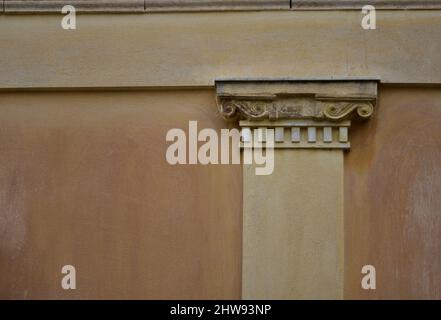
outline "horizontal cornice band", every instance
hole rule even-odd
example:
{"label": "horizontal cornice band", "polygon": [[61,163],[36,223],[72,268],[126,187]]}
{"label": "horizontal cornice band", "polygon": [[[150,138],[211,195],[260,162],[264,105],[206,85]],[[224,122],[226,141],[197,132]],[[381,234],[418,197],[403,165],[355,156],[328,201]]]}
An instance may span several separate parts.
{"label": "horizontal cornice band", "polygon": [[146,11],[163,12],[172,11],[229,11],[264,10],[290,10],[290,0],[239,0],[235,1],[223,0],[176,0],[172,1],[156,0],[145,0]]}
{"label": "horizontal cornice band", "polygon": [[144,0],[72,0],[68,1],[64,0],[4,0],[4,13],[22,13],[26,14],[39,13],[60,13],[62,9],[65,5],[73,5],[76,9],[77,12],[92,12],[115,13],[141,13],[145,11]]}
{"label": "horizontal cornice band", "polygon": [[400,10],[415,9],[420,10],[441,9],[441,0],[292,0],[291,7],[292,10],[359,10],[366,5],[372,5],[379,10]]}
{"label": "horizontal cornice band", "polygon": [[422,10],[441,9],[441,0],[322,0],[238,0],[234,1],[230,0],[72,0],[68,1],[64,0],[0,0],[0,13],[22,14],[43,13],[59,13],[64,5],[74,5],[78,12],[106,13],[180,12],[205,11],[235,11],[278,10],[359,10],[365,5],[369,4],[374,5],[377,9],[396,10],[409,9]]}

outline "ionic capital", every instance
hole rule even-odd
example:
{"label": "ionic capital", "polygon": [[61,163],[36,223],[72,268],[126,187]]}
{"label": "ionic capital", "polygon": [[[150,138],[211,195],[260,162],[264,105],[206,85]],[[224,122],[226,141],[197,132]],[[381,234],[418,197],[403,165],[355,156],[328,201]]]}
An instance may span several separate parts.
{"label": "ionic capital", "polygon": [[377,98],[377,82],[372,80],[329,81],[319,80],[315,81],[293,80],[251,81],[243,80],[216,81],[217,100],[219,111],[226,120],[240,120],[240,125],[245,132],[265,128],[271,128],[275,130],[275,148],[310,148],[349,149],[348,130],[352,121],[366,120],[373,115]]}

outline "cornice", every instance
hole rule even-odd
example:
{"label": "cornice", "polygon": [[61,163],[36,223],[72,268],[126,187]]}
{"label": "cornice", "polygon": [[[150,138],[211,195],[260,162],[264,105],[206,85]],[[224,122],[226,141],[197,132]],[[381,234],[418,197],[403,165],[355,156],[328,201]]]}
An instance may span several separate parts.
{"label": "cornice", "polygon": [[365,5],[370,4],[375,6],[379,10],[406,10],[410,9],[421,10],[436,10],[441,9],[441,0],[322,0],[240,0],[236,1],[226,0],[69,0],[0,0],[0,13],[18,14],[59,13],[64,5],[72,5],[76,7],[77,12],[106,13],[134,13],[167,12],[188,12],[211,11],[249,11],[282,10],[286,11],[293,10],[359,10]]}
{"label": "cornice", "polygon": [[441,0],[292,0],[291,7],[292,10],[361,10],[362,7],[366,5],[373,5],[378,10],[404,10],[413,9],[420,10],[441,9]]}
{"label": "cornice", "polygon": [[237,1],[225,0],[2,0],[5,2],[4,13],[59,13],[64,5],[73,5],[77,12],[108,13],[122,13],[177,12],[186,11],[190,12],[207,11],[243,11],[266,10],[290,10],[290,0],[241,0]]}
{"label": "cornice", "polygon": [[221,0],[177,0],[171,1],[165,0],[146,0],[146,11],[160,12],[181,11],[244,11],[251,10],[249,11],[258,10],[290,10],[290,0],[241,0],[237,1]]}
{"label": "cornice", "polygon": [[17,14],[60,13],[62,9],[65,5],[73,5],[76,9],[77,12],[106,13],[141,13],[145,11],[144,0],[72,0],[68,1],[62,0],[4,0],[4,11],[7,15],[8,13]]}

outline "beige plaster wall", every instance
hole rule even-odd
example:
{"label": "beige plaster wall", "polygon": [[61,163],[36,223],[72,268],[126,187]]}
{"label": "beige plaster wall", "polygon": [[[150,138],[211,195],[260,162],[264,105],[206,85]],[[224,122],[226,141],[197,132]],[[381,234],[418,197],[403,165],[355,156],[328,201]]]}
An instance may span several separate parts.
{"label": "beige plaster wall", "polygon": [[363,30],[360,25],[362,14],[356,11],[269,12],[229,12],[110,15],[78,15],[76,30],[63,30],[60,26],[62,15],[0,15],[0,88],[79,87],[150,87],[173,86],[212,86],[216,78],[244,77],[259,78],[276,78],[293,77],[297,78],[380,77],[384,83],[441,83],[441,42],[433,39],[441,39],[441,11],[385,11],[377,12],[377,30]]}

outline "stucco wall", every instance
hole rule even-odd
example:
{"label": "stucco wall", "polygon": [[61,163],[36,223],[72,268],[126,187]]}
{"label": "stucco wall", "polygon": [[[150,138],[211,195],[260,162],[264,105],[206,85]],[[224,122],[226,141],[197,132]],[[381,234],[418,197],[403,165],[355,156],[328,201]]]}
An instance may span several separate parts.
{"label": "stucco wall", "polygon": [[[0,298],[241,298],[243,179],[241,166],[171,166],[165,162],[166,131],[175,127],[186,128],[189,120],[198,120],[201,127],[222,128],[229,126],[216,111],[214,81],[220,78],[373,78],[381,80],[377,109],[372,119],[352,126],[350,133],[352,150],[344,155],[344,190],[345,247],[344,298],[440,298],[441,234],[440,172],[441,96],[441,10],[389,11],[377,12],[377,30],[365,31],[360,26],[360,11],[163,13],[157,14],[79,15],[77,30],[63,30],[60,26],[62,15],[0,15]],[[73,263],[77,268],[78,290],[65,291],[60,288],[61,266]],[[371,264],[377,267],[377,290],[364,292],[360,287],[361,266]],[[283,206],[288,207],[290,190],[285,188]],[[286,188],[285,174],[278,172],[279,182]],[[276,221],[276,226],[287,227],[282,221]],[[319,209],[311,211],[320,219]],[[305,173],[309,160],[303,160]],[[336,209],[341,210],[338,196]]]}
{"label": "stucco wall", "polygon": [[[352,149],[345,157],[345,277],[346,298],[381,299],[441,299],[441,241],[441,196],[441,124],[441,88],[384,87],[380,89],[379,104],[375,116],[367,123],[352,127],[351,134]],[[377,270],[377,290],[362,290],[360,285],[361,269],[364,264],[373,264]]]}
{"label": "stucco wall", "polygon": [[[184,165],[172,166],[166,162],[166,132],[172,128],[188,129],[188,120],[197,120],[199,127],[219,128],[225,126],[216,109],[212,91],[152,91],[148,92],[70,92],[0,93],[0,298],[94,298],[193,299],[240,298],[242,206],[242,173],[240,165]],[[77,273],[77,290],[64,291],[61,287],[61,267],[67,264],[75,265]]]}
{"label": "stucco wall", "polygon": [[76,30],[63,30],[60,25],[63,15],[0,15],[0,41],[2,48],[0,63],[0,88],[119,87],[212,86],[216,78],[307,78],[374,77],[388,83],[441,83],[441,42],[435,40],[441,38],[441,11],[382,11],[377,13],[377,30],[365,30],[361,28],[361,11],[267,12],[231,12],[110,15],[78,15]]}

